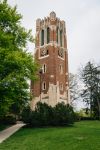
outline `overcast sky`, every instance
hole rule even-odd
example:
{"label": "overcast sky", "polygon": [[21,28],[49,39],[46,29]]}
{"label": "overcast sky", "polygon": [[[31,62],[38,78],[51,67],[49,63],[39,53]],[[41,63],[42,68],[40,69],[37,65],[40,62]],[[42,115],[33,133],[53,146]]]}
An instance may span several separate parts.
{"label": "overcast sky", "polygon": [[[100,0],[8,0],[8,2],[11,6],[17,5],[18,10],[23,16],[22,24],[28,29],[32,28],[33,32],[33,35],[35,35],[35,22],[37,18],[41,18],[41,19],[49,15],[51,11],[55,11],[58,18],[62,19],[60,20],[65,20],[66,24],[68,42],[69,60],[69,71],[73,73],[77,73],[77,71],[80,66],[80,64],[84,65],[85,64],[90,60],[94,60],[96,63],[100,63]],[[34,51],[34,46],[29,46],[29,49],[31,52]]]}

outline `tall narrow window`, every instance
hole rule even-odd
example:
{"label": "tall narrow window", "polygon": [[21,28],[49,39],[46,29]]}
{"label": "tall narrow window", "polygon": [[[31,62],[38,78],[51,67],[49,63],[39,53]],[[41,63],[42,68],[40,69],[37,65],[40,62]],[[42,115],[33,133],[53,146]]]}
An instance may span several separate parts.
{"label": "tall narrow window", "polygon": [[50,41],[50,28],[48,26],[47,31],[47,45]]}
{"label": "tall narrow window", "polygon": [[62,30],[60,30],[60,45],[62,48]]}
{"label": "tall narrow window", "polygon": [[41,45],[44,45],[44,30],[42,30],[41,33]]}
{"label": "tall narrow window", "polygon": [[59,68],[60,74],[63,74],[63,66],[60,64]]}
{"label": "tall narrow window", "polygon": [[60,87],[60,91],[63,91],[63,84],[61,82]]}
{"label": "tall narrow window", "polygon": [[43,64],[43,68],[42,66],[43,69],[43,73],[46,73],[46,64]]}
{"label": "tall narrow window", "polygon": [[45,90],[46,90],[46,82],[43,82],[42,85],[42,89]]}
{"label": "tall narrow window", "polygon": [[49,52],[47,49],[47,54],[48,56]]}
{"label": "tall narrow window", "polygon": [[58,30],[59,30],[57,26],[56,35],[56,41],[58,44]]}

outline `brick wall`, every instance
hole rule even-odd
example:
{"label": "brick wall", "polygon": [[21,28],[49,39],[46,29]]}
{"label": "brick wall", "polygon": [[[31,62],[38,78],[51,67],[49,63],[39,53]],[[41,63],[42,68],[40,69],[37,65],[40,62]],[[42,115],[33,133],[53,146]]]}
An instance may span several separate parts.
{"label": "brick wall", "polygon": [[[68,103],[68,91],[65,89],[68,89],[69,82],[68,79],[68,57],[67,46],[66,31],[65,22],[57,18],[55,13],[51,11],[50,15],[51,16],[44,19],[45,20],[37,19],[36,26],[36,51],[34,55],[34,56],[39,63],[42,68],[43,64],[47,65],[46,66],[46,72],[41,74],[41,78],[39,74],[39,80],[35,83],[31,83],[31,87],[32,93],[36,98],[36,99],[40,97],[40,93],[45,94],[43,95],[47,94],[48,98],[53,96],[48,94],[50,93],[52,94],[54,92],[49,92],[50,87],[48,86],[53,85],[58,89],[56,90],[60,92],[59,93],[55,91],[54,93],[56,97],[60,99],[61,96],[66,98],[63,98],[67,101],[64,103]],[[44,41],[44,45],[41,45],[41,32],[42,28],[45,32],[44,33],[45,38],[47,38],[47,33],[45,33],[47,28],[48,26],[50,30],[50,41],[49,43],[45,43]],[[59,31],[62,30],[62,38],[64,45],[63,43],[62,47],[57,43],[57,26],[59,29]],[[44,90],[42,90],[42,85],[45,81],[46,85],[46,89]],[[44,54],[44,52],[43,50],[48,51],[48,54],[43,56],[40,55]],[[55,105],[58,100],[56,99],[54,103]],[[61,54],[63,54],[63,57],[61,57]],[[34,102],[32,102],[32,105],[34,105]],[[60,35],[58,37],[60,40]],[[50,99],[49,102],[50,106],[51,104],[50,103]],[[40,91],[40,87],[41,85],[41,89]],[[34,100],[32,101],[35,101],[35,97]],[[58,34],[60,34],[60,32],[58,33]],[[41,83],[40,80],[40,78],[41,79]],[[62,68],[62,73],[61,71]],[[47,102],[48,104],[48,101]]]}

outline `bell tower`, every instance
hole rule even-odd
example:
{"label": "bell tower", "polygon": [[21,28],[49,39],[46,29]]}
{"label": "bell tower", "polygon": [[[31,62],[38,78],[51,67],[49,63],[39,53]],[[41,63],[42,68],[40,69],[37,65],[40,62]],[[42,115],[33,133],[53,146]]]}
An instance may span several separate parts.
{"label": "bell tower", "polygon": [[39,101],[47,103],[49,105],[54,106],[59,102],[64,102],[65,104],[70,103],[69,97],[69,93],[68,68],[68,57],[67,42],[66,31],[65,22],[60,20],[61,19],[57,18],[55,12],[51,12],[49,16],[50,17],[46,17],[43,19],[37,19],[36,22],[36,39],[35,52],[34,56],[35,58],[39,63],[41,67],[40,71],[39,72],[39,80],[35,83],[31,83],[31,90],[34,97],[31,103],[31,106],[33,110],[34,108],[36,103]]}

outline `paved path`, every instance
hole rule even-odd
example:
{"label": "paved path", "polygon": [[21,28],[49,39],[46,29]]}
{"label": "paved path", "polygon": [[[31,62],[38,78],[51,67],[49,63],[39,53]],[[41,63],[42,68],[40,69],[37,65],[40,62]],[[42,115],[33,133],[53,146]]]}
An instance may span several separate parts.
{"label": "paved path", "polygon": [[17,124],[12,126],[0,132],[0,143],[1,143],[9,137],[14,133],[19,130],[19,129],[25,125],[26,124],[20,123]]}

